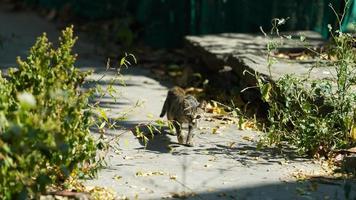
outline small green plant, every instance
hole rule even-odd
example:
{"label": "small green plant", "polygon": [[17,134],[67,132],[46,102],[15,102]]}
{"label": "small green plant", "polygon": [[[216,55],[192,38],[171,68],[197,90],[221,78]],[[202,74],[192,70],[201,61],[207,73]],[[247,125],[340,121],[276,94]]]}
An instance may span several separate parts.
{"label": "small green plant", "polygon": [[[40,193],[45,191],[47,186],[63,184],[70,176],[79,176],[83,174],[94,175],[101,161],[96,159],[98,147],[102,141],[95,142],[90,132],[90,128],[96,125],[100,128],[112,126],[103,111],[98,113],[97,102],[91,102],[94,93],[99,92],[97,88],[83,89],[83,83],[90,72],[81,72],[75,65],[76,56],[71,51],[76,39],[73,35],[73,26],[64,30],[59,40],[59,48],[54,48],[47,38],[45,34],[37,39],[26,60],[17,59],[17,69],[9,69],[8,78],[3,78],[0,73],[0,199],[16,199],[37,198]],[[120,61],[121,65],[130,64],[124,60],[133,55],[127,55]],[[97,124],[97,120],[103,123]],[[102,122],[104,118],[107,123]]]}
{"label": "small green plant", "polygon": [[[333,79],[316,80],[312,80],[308,77],[304,78],[298,78],[292,75],[284,76],[274,83],[267,83],[263,81],[257,76],[263,100],[269,104],[268,129],[267,140],[271,143],[279,143],[283,141],[287,141],[294,145],[303,153],[308,153],[311,155],[322,155],[326,156],[330,151],[337,149],[350,147],[356,144],[356,135],[355,131],[356,115],[356,91],[355,87],[356,81],[356,57],[355,50],[352,45],[355,41],[351,34],[343,33],[338,30],[334,32],[330,28],[333,45],[331,45],[328,53],[330,57],[335,58],[320,63],[334,68]],[[274,40],[268,46],[268,56],[278,46]],[[269,69],[275,61],[270,55],[267,58]],[[277,32],[278,38],[283,38]],[[302,41],[306,38],[301,38]]]}

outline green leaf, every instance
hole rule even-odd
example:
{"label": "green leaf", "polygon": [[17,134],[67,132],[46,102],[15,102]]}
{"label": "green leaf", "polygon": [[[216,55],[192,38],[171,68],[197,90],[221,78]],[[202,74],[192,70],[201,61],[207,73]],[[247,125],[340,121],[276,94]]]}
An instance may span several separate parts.
{"label": "green leaf", "polygon": [[98,108],[98,110],[100,114],[101,117],[107,122],[108,122],[108,118],[106,113],[104,109],[100,108]]}
{"label": "green leaf", "polygon": [[103,121],[99,127],[99,129],[103,129],[105,127],[106,123],[106,121],[104,121],[104,123]]}
{"label": "green leaf", "polygon": [[300,36],[300,41],[303,42],[306,40],[306,37],[303,35]]}
{"label": "green leaf", "polygon": [[264,84],[261,89],[262,97],[265,102],[269,102],[270,100],[270,98],[271,94],[270,94],[272,87],[270,83],[266,83],[268,84]]}

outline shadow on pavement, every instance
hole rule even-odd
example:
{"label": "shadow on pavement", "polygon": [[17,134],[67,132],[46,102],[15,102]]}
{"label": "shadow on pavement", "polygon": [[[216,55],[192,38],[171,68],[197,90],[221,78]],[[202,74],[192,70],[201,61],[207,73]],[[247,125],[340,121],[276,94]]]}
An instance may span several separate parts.
{"label": "shadow on pavement", "polygon": [[[167,129],[163,127],[152,125],[151,124],[152,129],[151,127],[152,132],[151,132],[149,127],[144,123],[140,121],[121,121],[117,124],[124,129],[129,130],[130,130],[130,134],[133,134],[140,144],[142,146],[135,149],[139,150],[142,149],[156,153],[170,153],[170,149],[169,145],[172,144],[170,137],[168,137],[169,133]],[[142,136],[148,137],[147,138],[149,139],[145,141]],[[142,135],[141,137],[141,135],[137,133],[138,129]]]}
{"label": "shadow on pavement", "polygon": [[213,147],[194,149],[194,153],[204,155],[209,151],[209,155],[219,155],[231,159],[238,161],[244,165],[260,164],[267,165],[271,165],[275,163],[281,164],[281,159],[285,159],[296,162],[303,162],[308,160],[307,158],[299,155],[289,147],[284,147],[280,149],[278,148],[266,147],[262,148],[258,148],[256,144],[252,143],[243,143],[237,142],[233,147],[221,144],[216,144],[215,143]]}
{"label": "shadow on pavement", "polygon": [[293,182],[286,182],[278,184],[264,184],[260,185],[226,189],[213,191],[209,192],[195,193],[189,191],[173,194],[177,197],[184,199],[189,199],[193,200],[197,199],[202,200],[228,199],[249,200],[260,200],[271,199],[275,200],[298,199],[336,199],[334,200],[343,199],[356,199],[356,189],[354,180],[341,180],[328,183],[322,183],[315,181]]}

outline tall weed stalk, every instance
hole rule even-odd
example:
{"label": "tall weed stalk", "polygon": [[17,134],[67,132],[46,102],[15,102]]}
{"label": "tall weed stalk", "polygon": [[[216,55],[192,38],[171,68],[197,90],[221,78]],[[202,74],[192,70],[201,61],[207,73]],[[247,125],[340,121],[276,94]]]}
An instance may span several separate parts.
{"label": "tall weed stalk", "polygon": [[[301,153],[307,153],[311,155],[326,155],[333,150],[352,147],[356,144],[356,73],[356,51],[353,46],[356,42],[354,37],[348,33],[344,33],[339,30],[333,31],[330,26],[331,39],[332,43],[326,53],[328,58],[326,61],[324,53],[318,53],[311,49],[320,60],[317,67],[328,67],[332,66],[331,74],[333,78],[318,80],[313,80],[309,77],[300,78],[294,75],[287,75],[282,77],[274,83],[266,83],[257,75],[258,82],[262,95],[263,100],[269,104],[268,127],[267,141],[272,144],[278,144],[284,141],[296,146]],[[271,41],[267,47],[268,54],[267,58],[269,69],[276,61],[271,55],[273,50],[279,47],[275,41]],[[278,31],[277,39],[286,39],[291,38],[288,36],[280,36]],[[301,36],[300,40],[304,41],[305,37]],[[349,5],[348,0],[346,5]]]}

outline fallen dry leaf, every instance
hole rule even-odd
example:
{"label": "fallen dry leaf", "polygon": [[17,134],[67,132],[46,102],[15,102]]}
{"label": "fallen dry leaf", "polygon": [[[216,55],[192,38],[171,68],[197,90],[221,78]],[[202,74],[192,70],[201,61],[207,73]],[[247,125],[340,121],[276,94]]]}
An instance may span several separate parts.
{"label": "fallen dry leaf", "polygon": [[286,160],[281,160],[283,161],[278,161],[278,164],[282,165],[286,165],[290,163],[290,161]]}
{"label": "fallen dry leaf", "polygon": [[300,181],[308,179],[309,176],[302,170],[298,170],[296,171],[291,174],[294,179],[295,177],[295,179]]}
{"label": "fallen dry leaf", "polygon": [[228,145],[228,146],[230,149],[235,147],[236,146],[236,142],[230,142]]}
{"label": "fallen dry leaf", "polygon": [[216,161],[218,158],[214,156],[215,157],[211,157],[207,160],[210,161]]}
{"label": "fallen dry leaf", "polygon": [[256,129],[256,125],[255,122],[251,121],[246,121],[242,123],[241,128],[243,130],[254,130]]}
{"label": "fallen dry leaf", "polygon": [[91,195],[91,199],[95,200],[99,200],[104,198],[109,200],[113,200],[116,199],[116,192],[114,190],[103,187],[96,186],[94,187],[87,187],[87,193],[88,191]]}
{"label": "fallen dry leaf", "polygon": [[118,181],[118,180],[122,179],[122,176],[116,175],[113,177],[113,179]]}
{"label": "fallen dry leaf", "polygon": [[296,57],[295,56],[295,60],[302,60],[300,61],[311,60],[312,58],[312,56],[304,54]]}
{"label": "fallen dry leaf", "polygon": [[289,56],[285,54],[281,53],[276,54],[274,56],[278,58],[290,59],[289,58]]}
{"label": "fallen dry leaf", "polygon": [[218,130],[224,127],[222,126],[214,126],[216,127],[212,128],[212,134],[221,134],[221,131]]}
{"label": "fallen dry leaf", "polygon": [[177,175],[171,175],[168,177],[172,180],[176,180],[177,179]]}
{"label": "fallen dry leaf", "polygon": [[217,114],[223,115],[227,115],[227,112],[223,109],[225,108],[221,107],[214,101],[214,103],[213,101],[211,105],[211,103],[207,103],[205,107],[205,111],[208,113]]}
{"label": "fallen dry leaf", "polygon": [[144,155],[137,154],[133,156],[126,156],[128,155],[123,156],[123,159],[127,160],[131,160],[139,158],[142,158],[143,156]]}
{"label": "fallen dry leaf", "polygon": [[189,197],[193,197],[196,196],[196,193],[192,192],[186,192],[182,191],[184,192],[178,192],[180,193],[174,192],[170,193],[172,198],[185,199]]}
{"label": "fallen dry leaf", "polygon": [[196,129],[201,130],[205,129],[205,127],[199,127]]}
{"label": "fallen dry leaf", "polygon": [[211,122],[215,120],[212,118],[207,117],[206,119],[205,117],[205,121]]}
{"label": "fallen dry leaf", "polygon": [[159,171],[149,172],[145,172],[139,171],[134,175],[139,176],[153,176],[166,175],[166,173]]}
{"label": "fallen dry leaf", "polygon": [[260,157],[252,157],[252,159],[257,161],[263,159]]}
{"label": "fallen dry leaf", "polygon": [[239,154],[247,154],[249,152],[246,150],[241,150],[243,151],[239,151]]}
{"label": "fallen dry leaf", "polygon": [[216,134],[218,130],[217,126],[216,128],[215,126],[212,130],[212,134]]}
{"label": "fallen dry leaf", "polygon": [[133,157],[127,156],[123,156],[123,159],[127,160],[131,160],[135,158]]}
{"label": "fallen dry leaf", "polygon": [[254,138],[250,136],[243,136],[242,139],[248,141],[253,142],[254,140]]}

